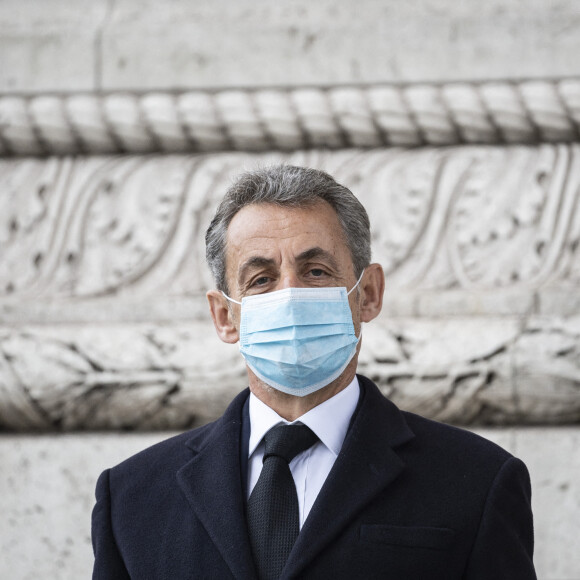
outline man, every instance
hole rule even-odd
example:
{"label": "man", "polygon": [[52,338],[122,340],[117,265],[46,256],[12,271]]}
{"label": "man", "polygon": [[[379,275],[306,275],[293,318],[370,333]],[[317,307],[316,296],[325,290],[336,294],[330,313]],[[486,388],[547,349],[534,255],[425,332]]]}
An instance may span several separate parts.
{"label": "man", "polygon": [[355,375],[363,322],[371,322],[381,311],[385,277],[380,264],[370,263],[370,234],[367,213],[351,192],[322,171],[288,166],[275,166],[241,176],[227,192],[206,234],[207,258],[218,288],[207,293],[210,311],[219,338],[227,343],[238,343],[247,365],[249,387],[234,399],[220,420],[152,447],[101,475],[97,487],[97,503],[93,512],[94,579],[272,578],[529,580],[535,578],[532,560],[533,538],[529,477],[523,463],[492,443],[470,433],[397,410],[367,377]]}

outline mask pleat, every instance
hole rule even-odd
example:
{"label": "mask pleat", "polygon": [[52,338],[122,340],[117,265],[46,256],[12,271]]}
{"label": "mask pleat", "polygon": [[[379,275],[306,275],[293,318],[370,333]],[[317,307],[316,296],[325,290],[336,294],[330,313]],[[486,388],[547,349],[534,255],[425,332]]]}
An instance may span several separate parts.
{"label": "mask pleat", "polygon": [[303,364],[323,357],[329,353],[335,352],[341,348],[357,342],[356,338],[353,333],[350,339],[343,334],[324,337],[324,341],[316,340],[291,340],[282,342],[270,343],[260,343],[250,345],[244,349],[248,355],[265,360],[275,362],[281,366],[285,365]]}

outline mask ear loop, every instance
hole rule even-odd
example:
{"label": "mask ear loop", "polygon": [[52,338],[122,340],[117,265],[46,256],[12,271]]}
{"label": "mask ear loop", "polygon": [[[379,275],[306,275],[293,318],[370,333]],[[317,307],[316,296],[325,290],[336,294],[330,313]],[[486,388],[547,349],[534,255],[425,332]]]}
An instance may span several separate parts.
{"label": "mask ear loop", "polygon": [[366,269],[365,267],[362,272],[353,288],[347,292],[347,296],[351,294],[358,286],[361,281]]}
{"label": "mask ear loop", "polygon": [[222,295],[229,301],[235,303],[239,305],[241,305],[241,302],[239,301],[237,301],[232,298],[228,296],[222,291],[221,290]]}
{"label": "mask ear loop", "polygon": [[[347,296],[355,290],[358,286],[361,281],[366,269],[367,268],[363,269],[363,270],[356,283],[351,290],[347,292]],[[362,335],[362,322],[360,325],[359,335],[357,338],[359,341]]]}

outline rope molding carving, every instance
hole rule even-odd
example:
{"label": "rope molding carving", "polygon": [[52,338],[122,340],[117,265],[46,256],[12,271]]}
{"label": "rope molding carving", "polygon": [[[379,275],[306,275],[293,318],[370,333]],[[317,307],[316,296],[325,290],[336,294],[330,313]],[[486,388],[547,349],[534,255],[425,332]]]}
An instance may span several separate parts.
{"label": "rope molding carving", "polygon": [[541,81],[392,85],[353,87],[269,89],[133,93],[20,96],[0,95],[0,156],[172,152],[239,150],[255,151],[358,147],[484,144],[500,144],[580,141],[580,78],[550,81]]}

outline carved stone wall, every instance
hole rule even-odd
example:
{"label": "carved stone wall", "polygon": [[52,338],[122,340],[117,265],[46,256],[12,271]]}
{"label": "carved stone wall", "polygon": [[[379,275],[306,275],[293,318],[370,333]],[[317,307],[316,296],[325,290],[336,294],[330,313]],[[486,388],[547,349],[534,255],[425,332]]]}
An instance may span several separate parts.
{"label": "carved stone wall", "polygon": [[388,281],[384,316],[364,329],[361,370],[374,378],[392,399],[403,407],[442,420],[464,424],[570,423],[580,420],[580,147],[576,145],[533,146],[313,151],[263,154],[161,155],[0,160],[0,216],[0,425],[6,429],[28,430],[133,428],[148,429],[184,428],[214,419],[245,382],[243,362],[236,348],[219,343],[209,321],[204,292],[214,284],[205,265],[203,235],[217,203],[232,177],[245,168],[278,160],[324,168],[354,190],[370,212],[373,232],[374,259],[383,264]]}
{"label": "carved stone wall", "polygon": [[580,89],[578,5],[574,0],[465,0],[346,0],[336,1],[176,0],[5,0],[0,3],[0,432],[0,578],[72,580],[89,576],[92,563],[89,529],[95,479],[101,470],[176,430],[203,423],[218,415],[245,382],[243,363],[236,348],[220,343],[211,326],[203,293],[212,283],[204,263],[202,236],[216,203],[233,175],[256,164],[279,160],[322,167],[350,186],[369,209],[374,231],[374,256],[387,271],[387,291],[382,318],[364,327],[360,367],[400,406],[438,419],[464,424],[502,426],[477,430],[526,461],[532,478],[536,544],[534,559],[540,580],[580,579],[579,535],[580,339],[580,222],[579,195]]}

